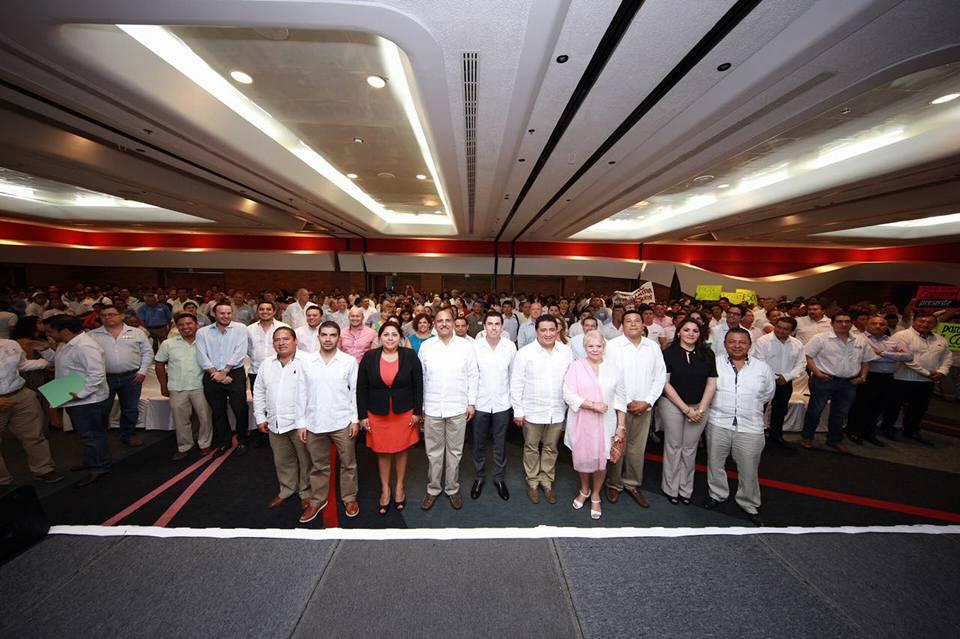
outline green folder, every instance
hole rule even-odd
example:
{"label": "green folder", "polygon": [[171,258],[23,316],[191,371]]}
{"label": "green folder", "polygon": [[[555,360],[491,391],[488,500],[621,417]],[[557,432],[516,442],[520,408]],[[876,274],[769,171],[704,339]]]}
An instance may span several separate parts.
{"label": "green folder", "polygon": [[43,385],[38,388],[39,392],[45,397],[52,407],[58,407],[73,399],[70,393],[78,393],[85,387],[85,379],[79,372],[72,372],[64,376],[59,377],[48,383]]}

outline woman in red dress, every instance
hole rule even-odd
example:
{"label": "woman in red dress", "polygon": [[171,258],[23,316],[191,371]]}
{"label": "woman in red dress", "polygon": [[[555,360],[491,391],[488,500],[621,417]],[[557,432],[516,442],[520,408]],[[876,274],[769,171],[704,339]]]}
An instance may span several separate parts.
{"label": "woman in red dress", "polygon": [[366,444],[377,454],[381,489],[378,514],[385,515],[389,511],[391,498],[390,479],[392,467],[396,467],[396,484],[393,493],[396,509],[402,511],[406,506],[404,483],[407,463],[407,449],[419,441],[419,424],[422,419],[423,391],[422,368],[417,354],[411,349],[400,346],[401,336],[400,330],[394,322],[385,322],[380,328],[378,335],[381,346],[364,354],[359,367],[357,387],[358,416],[362,428],[367,431]]}

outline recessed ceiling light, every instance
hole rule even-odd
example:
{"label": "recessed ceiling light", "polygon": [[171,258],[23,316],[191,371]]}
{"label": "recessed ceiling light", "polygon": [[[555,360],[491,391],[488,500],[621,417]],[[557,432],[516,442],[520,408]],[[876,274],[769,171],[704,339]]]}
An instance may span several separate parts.
{"label": "recessed ceiling light", "polygon": [[426,175],[422,174],[418,174],[415,176],[417,180],[426,180]]}
{"label": "recessed ceiling light", "polygon": [[931,104],[937,105],[949,102],[954,100],[960,97],[960,93],[952,93],[945,95],[941,96],[931,101]]}
{"label": "recessed ceiling light", "polygon": [[383,77],[376,75],[368,75],[366,80],[369,85],[374,88],[384,88],[386,85],[386,81]]}
{"label": "recessed ceiling light", "polygon": [[354,173],[348,173],[347,176],[348,178],[353,179],[357,179],[358,177],[358,175]]}
{"label": "recessed ceiling light", "polygon": [[722,183],[724,184],[719,184],[715,187],[718,189],[725,189],[730,187],[730,184],[726,183]]}
{"label": "recessed ceiling light", "polygon": [[694,178],[693,182],[697,184],[704,184],[710,182],[715,179],[713,175],[702,175]]}
{"label": "recessed ceiling light", "polygon": [[378,178],[387,179],[392,179],[396,177],[393,173],[389,172],[379,172],[377,175]]}
{"label": "recessed ceiling light", "polygon": [[[261,132],[378,217],[387,222],[406,221],[409,216],[391,211],[335,167],[324,157],[298,137],[294,132],[243,93],[226,73],[222,74],[216,71],[185,43],[163,27],[147,25],[121,25],[116,26],[179,71]],[[381,87],[389,81],[392,95],[399,100],[421,152],[427,173],[437,185],[440,202],[446,213],[445,219],[428,224],[444,224],[455,229],[456,225],[451,214],[451,207],[439,179],[435,163],[416,105],[413,93],[407,79],[401,51],[393,42],[381,39],[380,46],[385,73],[377,78]]]}
{"label": "recessed ceiling light", "polygon": [[634,205],[632,206],[635,208],[644,207],[649,205],[649,201],[645,200],[638,202]]}
{"label": "recessed ceiling light", "polygon": [[359,137],[355,137],[354,136],[353,141],[355,144],[363,144],[364,142],[363,138]]}
{"label": "recessed ceiling light", "polygon": [[239,70],[235,70],[230,72],[231,78],[237,82],[244,84],[253,84],[253,78],[248,74]]}

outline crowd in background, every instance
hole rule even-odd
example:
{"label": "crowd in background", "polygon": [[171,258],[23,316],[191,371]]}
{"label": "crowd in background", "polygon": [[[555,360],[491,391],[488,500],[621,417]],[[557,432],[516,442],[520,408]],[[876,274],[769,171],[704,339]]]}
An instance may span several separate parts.
{"label": "crowd in background", "polygon": [[[509,498],[503,478],[502,430],[511,421],[524,429],[524,463],[530,501],[539,501],[538,487],[553,503],[556,445],[561,435],[573,451],[582,486],[573,508],[591,501],[591,515],[598,519],[602,484],[611,503],[625,489],[642,507],[642,449],[648,436],[667,440],[663,489],[672,503],[690,503],[695,455],[706,425],[710,464],[708,508],[726,501],[726,478],[716,474],[730,454],[741,468],[755,467],[767,438],[790,450],[781,432],[793,385],[803,375],[811,390],[800,445],[811,449],[821,414],[829,406],[827,446],[848,454],[844,440],[884,446],[878,435],[931,445],[921,434],[921,422],[934,392],[956,402],[960,396],[960,359],[935,332],[937,323],[952,320],[956,310],[938,312],[864,299],[845,306],[815,299],[760,298],[754,305],[683,298],[652,303],[623,294],[558,296],[521,293],[391,291],[378,294],[271,290],[129,289],[106,285],[50,286],[36,290],[0,290],[0,335],[7,359],[0,394],[0,424],[23,441],[35,478],[58,481],[42,432],[34,432],[41,410],[26,402],[20,388],[34,389],[72,366],[84,371],[83,349],[101,349],[104,388],[77,394],[66,407],[81,436],[100,427],[115,396],[121,401],[120,439],[130,447],[143,444],[135,432],[140,385],[153,366],[177,424],[177,460],[194,448],[191,418],[204,424],[195,443],[205,455],[230,449],[227,407],[245,422],[248,381],[258,427],[250,442],[273,446],[282,500],[299,493],[307,516],[322,509],[330,441],[307,448],[315,436],[329,438],[354,465],[340,483],[355,487],[355,460],[348,449],[361,427],[374,440],[378,416],[366,406],[381,385],[397,401],[387,382],[409,374],[406,348],[418,354],[425,387],[410,396],[409,426],[423,425],[431,472],[427,498],[444,491],[459,508],[459,447],[436,429],[462,439],[463,422],[475,418],[475,499],[483,486],[483,440],[494,437],[494,481],[501,498]],[[343,366],[348,382],[340,421],[350,419],[347,438],[334,437],[345,425],[287,436],[328,395],[343,391],[326,380],[317,388],[274,388],[297,356]],[[403,451],[417,439],[398,443],[381,434],[381,508],[405,506]],[[98,441],[84,458],[90,484],[109,468],[109,451]],[[477,375],[506,373],[503,397],[477,400]],[[742,470],[737,505],[758,520],[759,490],[751,491],[748,471]],[[62,428],[62,412],[43,403],[45,425]],[[630,378],[647,364],[663,372],[663,380]],[[349,517],[356,514],[356,495],[343,495]],[[654,394],[641,400],[626,390],[631,384]],[[547,386],[557,389],[560,411],[549,405]],[[466,362],[463,375],[436,359]],[[534,421],[522,415],[540,402],[543,413]],[[738,414],[743,394],[750,392],[750,408]],[[248,445],[245,425],[239,443],[240,455]],[[556,352],[570,353],[561,366],[554,361]],[[397,472],[397,488],[389,487],[390,470]],[[509,356],[497,345],[502,338],[510,344]],[[373,350],[380,354],[378,363],[365,362]],[[625,461],[610,462],[623,447]],[[0,467],[0,483],[13,481]],[[579,436],[584,433],[604,433],[601,439]]]}

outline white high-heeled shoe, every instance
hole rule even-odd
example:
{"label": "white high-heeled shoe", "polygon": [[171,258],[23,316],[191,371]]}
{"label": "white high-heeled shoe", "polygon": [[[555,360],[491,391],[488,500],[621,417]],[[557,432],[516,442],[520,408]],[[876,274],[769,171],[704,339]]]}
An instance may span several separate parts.
{"label": "white high-heeled shoe", "polygon": [[589,499],[591,495],[591,490],[586,494],[582,493],[578,488],[579,497],[582,497],[583,501],[580,501],[576,498],[573,500],[572,505],[574,509],[578,510],[582,509],[585,504],[587,499]]}
{"label": "white high-heeled shoe", "polygon": [[[590,513],[591,519],[595,520],[599,520],[602,515],[602,510],[594,510],[591,505],[591,509]],[[603,500],[591,500],[591,504],[600,504]]]}

